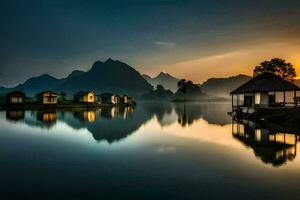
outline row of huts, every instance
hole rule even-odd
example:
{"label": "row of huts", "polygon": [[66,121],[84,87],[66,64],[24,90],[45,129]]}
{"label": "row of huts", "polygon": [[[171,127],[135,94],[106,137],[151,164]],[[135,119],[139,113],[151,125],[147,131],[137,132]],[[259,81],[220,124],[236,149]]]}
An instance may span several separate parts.
{"label": "row of huts", "polygon": [[[73,99],[75,103],[83,103],[90,104],[94,103],[99,104],[119,104],[132,105],[133,103],[133,98],[127,95],[120,96],[116,94],[106,93],[102,93],[104,94],[97,95],[92,91],[81,91],[74,94],[74,99]],[[52,91],[45,91],[36,95],[36,101],[38,104],[49,105],[57,104],[58,103],[58,99],[60,95]],[[11,92],[6,94],[6,103],[9,104],[22,104],[26,103],[26,96],[24,92],[18,91],[13,91]]]}

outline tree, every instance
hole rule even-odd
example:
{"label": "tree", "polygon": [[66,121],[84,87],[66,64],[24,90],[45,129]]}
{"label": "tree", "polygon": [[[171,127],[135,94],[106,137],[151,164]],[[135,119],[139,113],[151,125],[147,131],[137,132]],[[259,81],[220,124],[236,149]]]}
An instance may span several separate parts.
{"label": "tree", "polygon": [[189,80],[189,81],[184,80],[186,79],[182,79],[177,83],[178,91],[181,91],[183,93],[184,97],[184,102],[186,99],[186,97],[187,87],[193,85],[193,82]]}
{"label": "tree", "polygon": [[66,99],[66,93],[64,92],[63,91],[60,95],[62,99],[62,101],[65,101]]}
{"label": "tree", "polygon": [[282,79],[290,81],[294,81],[294,79],[296,76],[296,71],[292,64],[291,63],[287,63],[284,59],[276,58],[274,58],[269,61],[264,61],[259,64],[261,65],[259,65],[254,68],[253,75],[254,77],[265,72],[267,72],[272,73],[281,77]]}
{"label": "tree", "polygon": [[162,86],[164,85],[159,84],[158,86],[157,84],[157,90],[164,90],[166,89]]}

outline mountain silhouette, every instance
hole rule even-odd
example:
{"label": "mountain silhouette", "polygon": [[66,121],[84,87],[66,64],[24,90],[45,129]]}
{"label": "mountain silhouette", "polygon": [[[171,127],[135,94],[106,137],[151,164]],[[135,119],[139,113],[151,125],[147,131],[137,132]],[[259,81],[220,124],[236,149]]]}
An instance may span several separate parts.
{"label": "mountain silhouette", "polygon": [[128,65],[124,63],[119,61],[115,61],[109,58],[106,62],[96,61],[90,70],[75,77],[67,80],[62,83],[57,89],[68,93],[74,93],[81,90],[92,90],[96,93],[110,92],[115,93],[124,93],[135,96],[140,95],[148,91],[152,90],[152,86],[142,77],[138,71]]}
{"label": "mountain silhouette", "polygon": [[33,96],[38,93],[45,90],[52,90],[59,93],[64,91],[70,98],[76,91],[87,90],[93,90],[96,94],[106,92],[119,93],[123,94],[124,93],[137,97],[143,94],[152,90],[152,86],[140,75],[140,73],[130,66],[122,62],[109,59],[105,62],[97,61],[95,62],[90,70],[86,72],[77,70],[75,70],[69,75],[66,78],[58,79],[47,74],[31,78],[22,84],[18,85],[17,87],[8,89],[4,88],[0,88],[0,92],[4,94],[9,91],[14,90],[23,90],[27,96]]}
{"label": "mountain silhouette", "polygon": [[151,91],[150,92],[143,95],[141,97],[142,100],[155,101],[170,101],[174,99],[174,93],[170,90],[165,90],[163,87],[162,89],[158,89]]}
{"label": "mountain silhouette", "polygon": [[84,71],[76,70],[75,70],[71,72],[72,73],[68,75],[67,79],[71,79],[75,77],[79,76],[85,73]]}
{"label": "mountain silhouette", "polygon": [[207,80],[207,81],[203,83],[201,88],[203,92],[209,95],[219,97],[224,97],[228,98],[230,96],[230,92],[246,82],[251,79],[251,77],[246,75],[241,75],[234,76],[226,78],[211,78]]}
{"label": "mountain silhouette", "polygon": [[156,87],[158,85],[163,85],[165,89],[172,90],[170,91],[176,92],[177,90],[177,84],[179,80],[179,79],[176,78],[167,73],[161,72],[161,73],[156,76],[157,77],[152,78],[144,73],[143,78],[149,82],[152,86]]}
{"label": "mountain silhouette", "polygon": [[43,75],[31,78],[24,82],[24,83],[19,85],[15,88],[13,89],[20,90],[21,90],[27,94],[25,95],[32,96],[42,91],[49,90],[51,90],[57,87],[61,82],[61,80],[53,77],[47,74],[45,74]]}

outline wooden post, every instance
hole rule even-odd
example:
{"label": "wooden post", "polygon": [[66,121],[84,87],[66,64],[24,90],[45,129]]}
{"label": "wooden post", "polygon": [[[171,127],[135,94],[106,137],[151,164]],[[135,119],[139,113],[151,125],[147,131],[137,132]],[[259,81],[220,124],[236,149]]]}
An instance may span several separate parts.
{"label": "wooden post", "polygon": [[232,96],[232,112],[233,110],[233,106],[234,108],[233,101],[234,94],[230,95]]}
{"label": "wooden post", "polygon": [[294,91],[294,107],[298,106],[295,104],[297,103],[296,100],[296,91]]}
{"label": "wooden post", "polygon": [[286,103],[285,90],[284,93],[284,103],[283,106],[284,104],[284,108]]}

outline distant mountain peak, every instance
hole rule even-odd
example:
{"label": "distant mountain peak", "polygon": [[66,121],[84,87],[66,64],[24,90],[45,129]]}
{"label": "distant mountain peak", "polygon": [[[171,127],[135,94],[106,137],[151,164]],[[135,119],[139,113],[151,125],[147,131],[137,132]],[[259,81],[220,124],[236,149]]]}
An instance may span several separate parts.
{"label": "distant mountain peak", "polygon": [[73,78],[85,73],[84,71],[78,70],[74,70],[70,73],[72,74],[69,74],[67,78]]}
{"label": "distant mountain peak", "polygon": [[175,81],[179,80],[168,73],[162,72],[161,72],[153,79],[168,79],[177,80]]}
{"label": "distant mountain peak", "polygon": [[172,75],[169,74],[164,72],[160,72],[157,76],[158,77],[163,77],[168,76],[168,77]]}
{"label": "distant mountain peak", "polygon": [[147,80],[147,79],[151,79],[151,77],[149,75],[145,74],[141,75]]}
{"label": "distant mountain peak", "polygon": [[39,76],[36,77],[50,78],[55,78],[51,76],[52,75],[47,74],[43,74]]}
{"label": "distant mountain peak", "polygon": [[177,90],[177,84],[179,80],[168,73],[164,72],[160,72],[157,76],[153,78],[145,74],[144,73],[143,78],[149,82],[152,86],[156,87],[158,85],[163,85],[164,87],[165,88],[170,90],[174,92],[178,91]]}
{"label": "distant mountain peak", "polygon": [[109,58],[104,62],[107,63],[115,62],[113,59]]}

